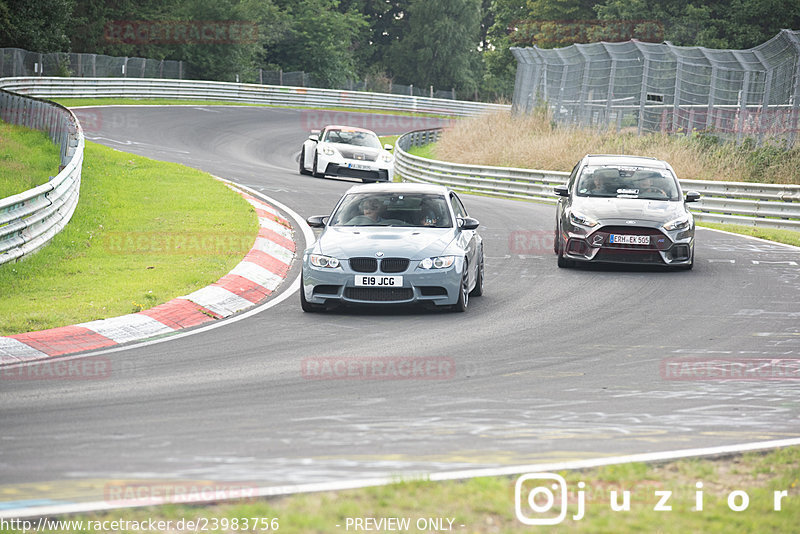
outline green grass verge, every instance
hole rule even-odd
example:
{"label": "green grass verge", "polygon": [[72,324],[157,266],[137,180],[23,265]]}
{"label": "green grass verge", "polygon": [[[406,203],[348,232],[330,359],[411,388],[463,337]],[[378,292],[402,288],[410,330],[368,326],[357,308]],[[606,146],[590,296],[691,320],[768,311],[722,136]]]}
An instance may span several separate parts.
{"label": "green grass verge", "polygon": [[255,240],[258,224],[253,208],[240,196],[205,173],[176,164],[160,162],[114,150],[87,141],[83,168],[80,201],[71,222],[49,245],[21,262],[0,265],[0,335],[38,330],[137,312],[191,292],[212,283],[231,270],[241,259]]}
{"label": "green grass verge", "polygon": [[106,98],[57,98],[49,99],[67,107],[118,105],[194,105],[198,106],[213,105],[272,107],[286,109],[293,109],[312,110],[330,112],[350,112],[419,117],[442,118],[450,119],[455,117],[449,115],[432,113],[385,110],[371,110],[347,107],[322,108],[303,106],[282,106],[251,103],[208,100],[162,99],[152,98],[148,99],[116,98],[110,97]]}
{"label": "green grass verge", "polygon": [[59,147],[54,144],[45,133],[19,126],[13,125],[0,121],[0,199],[20,193],[47,182],[51,176],[58,174],[60,161]]}
{"label": "green grass verge", "polygon": [[[452,531],[469,533],[552,532],[623,533],[656,532],[665,533],[796,532],[800,517],[800,446],[765,453],[752,453],[721,459],[692,459],[660,464],[635,463],[581,471],[560,472],[567,482],[567,519],[553,530],[526,526],[516,519],[514,507],[516,477],[481,478],[446,482],[411,481],[364,489],[299,495],[240,503],[203,506],[174,505],[123,510],[68,517],[73,520],[104,521],[122,518],[129,521],[170,520],[174,529],[179,520],[217,519],[223,527],[210,532],[244,532],[244,518],[278,519],[279,532],[301,534],[356,531],[352,526],[346,530],[347,518],[409,518],[411,527],[406,532],[434,531],[417,527],[417,520],[431,518],[453,519]],[[733,511],[728,504],[729,495],[735,491],[746,492],[750,504],[745,511]],[[623,492],[629,491],[629,511],[615,511],[610,508],[611,491],[616,491],[619,503],[623,502]],[[667,504],[672,511],[654,511],[661,497],[655,491],[671,491]],[[577,520],[573,518],[579,511],[579,482],[586,483],[583,489],[584,517]],[[780,510],[774,510],[774,491],[787,491]],[[523,485],[523,497],[538,484]],[[702,510],[694,509],[701,490]],[[525,504],[522,509],[531,517],[536,516]],[[739,506],[742,497],[735,497],[734,504]],[[249,532],[267,532],[250,528]]]}
{"label": "green grass verge", "polygon": [[719,224],[703,222],[696,225],[700,226],[722,230],[729,232],[757,237],[763,239],[796,246],[800,247],[800,232],[789,230],[762,228],[730,224]]}
{"label": "green grass verge", "polygon": [[408,152],[409,154],[429,159],[435,159],[435,143],[430,143],[425,145],[411,147]]}

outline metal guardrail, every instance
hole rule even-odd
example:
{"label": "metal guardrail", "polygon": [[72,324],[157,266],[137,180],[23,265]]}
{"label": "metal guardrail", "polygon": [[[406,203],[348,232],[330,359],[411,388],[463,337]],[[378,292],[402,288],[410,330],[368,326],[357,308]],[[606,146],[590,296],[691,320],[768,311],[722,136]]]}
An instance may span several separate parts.
{"label": "metal guardrail", "polygon": [[[556,203],[557,198],[553,192],[553,186],[566,183],[569,173],[565,172],[458,164],[424,158],[407,153],[412,146],[419,146],[437,141],[441,133],[441,129],[413,131],[402,136],[397,141],[395,170],[404,180],[442,184],[461,191],[474,192],[503,197]],[[700,191],[702,199],[691,207],[697,221],[716,223],[735,224],[800,231],[800,186],[716,181],[681,180],[682,189]]]}
{"label": "metal guardrail", "polygon": [[509,111],[511,106],[506,105],[391,94],[298,87],[206,81],[129,78],[83,78],[26,77],[0,79],[0,88],[18,93],[51,98],[113,97],[118,98],[168,98],[194,100],[208,100],[286,106],[299,106],[317,108],[353,108],[373,110],[415,112],[460,116],[472,116],[494,111]]}
{"label": "metal guardrail", "polygon": [[48,182],[24,192],[0,200],[0,264],[16,260],[39,249],[50,241],[70,220],[78,202],[84,149],[84,136],[79,123],[72,112],[57,104],[0,90],[0,119],[8,123],[20,125],[47,132],[54,143],[60,145],[61,153],[60,172]]}

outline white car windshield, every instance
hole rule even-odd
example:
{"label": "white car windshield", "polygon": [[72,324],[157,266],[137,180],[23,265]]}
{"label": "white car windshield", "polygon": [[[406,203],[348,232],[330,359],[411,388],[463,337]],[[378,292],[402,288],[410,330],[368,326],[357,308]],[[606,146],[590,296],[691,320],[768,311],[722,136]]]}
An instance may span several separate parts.
{"label": "white car windshield", "polygon": [[583,170],[576,191],[577,196],[590,197],[633,198],[668,201],[674,201],[680,199],[676,181],[671,172],[665,169],[634,167],[617,167],[604,166],[600,167],[588,167]]}
{"label": "white car windshield", "polygon": [[414,193],[405,194],[389,193],[361,193],[347,195],[331,218],[330,226],[401,226],[447,228],[452,227],[451,218],[446,199],[442,195]]}
{"label": "white car windshield", "polygon": [[326,131],[323,141],[331,143],[337,143],[379,149],[383,148],[379,139],[374,133],[354,130],[338,129],[330,129]]}

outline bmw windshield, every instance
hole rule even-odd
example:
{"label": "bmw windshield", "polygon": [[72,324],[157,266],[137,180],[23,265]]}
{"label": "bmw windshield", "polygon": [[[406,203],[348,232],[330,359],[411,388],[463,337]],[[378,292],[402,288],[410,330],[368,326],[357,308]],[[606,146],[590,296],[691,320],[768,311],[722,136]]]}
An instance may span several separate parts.
{"label": "bmw windshield", "polygon": [[346,195],[331,218],[329,226],[408,226],[446,228],[452,227],[450,215],[446,200],[442,195],[430,194],[357,193]]}
{"label": "bmw windshield", "polygon": [[680,200],[679,191],[676,180],[669,170],[652,168],[595,166],[585,168],[580,177],[576,191],[577,196],[585,197],[629,198],[665,201],[675,201]]}

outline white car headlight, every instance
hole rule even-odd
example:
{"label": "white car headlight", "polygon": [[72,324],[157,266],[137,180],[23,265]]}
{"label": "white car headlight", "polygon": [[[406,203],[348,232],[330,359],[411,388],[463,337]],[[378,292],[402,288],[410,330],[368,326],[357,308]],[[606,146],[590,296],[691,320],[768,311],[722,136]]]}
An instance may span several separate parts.
{"label": "white car headlight", "polygon": [[321,255],[311,254],[309,257],[309,261],[313,266],[321,268],[330,268],[334,269],[340,267],[340,262],[337,258]]}
{"label": "white car headlight", "polygon": [[455,256],[442,256],[436,257],[427,258],[421,261],[419,267],[422,269],[444,269],[452,266],[455,260]]}
{"label": "white car headlight", "polygon": [[589,227],[593,227],[599,225],[598,221],[579,212],[575,211],[571,211],[569,217],[570,222],[575,225],[579,225]]}
{"label": "white car headlight", "polygon": [[389,163],[392,162],[393,158],[393,155],[388,153],[384,153],[383,155],[382,153],[381,159],[385,162]]}
{"label": "white car headlight", "polygon": [[691,218],[688,216],[684,216],[670,221],[663,226],[665,230],[671,231],[684,229],[689,227],[691,223]]}
{"label": "white car headlight", "polygon": [[328,156],[332,156],[335,154],[335,150],[333,148],[326,146],[322,148],[323,155],[324,154]]}

